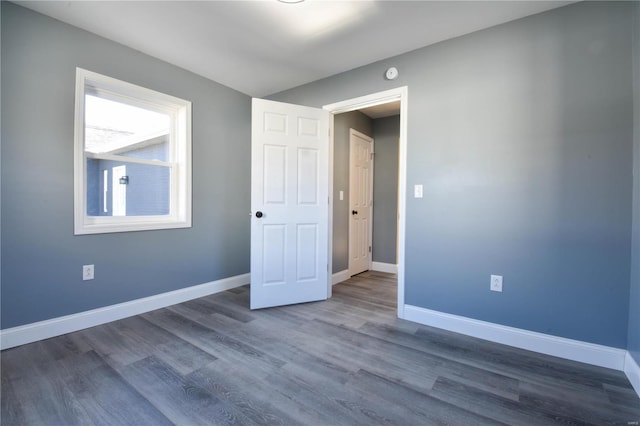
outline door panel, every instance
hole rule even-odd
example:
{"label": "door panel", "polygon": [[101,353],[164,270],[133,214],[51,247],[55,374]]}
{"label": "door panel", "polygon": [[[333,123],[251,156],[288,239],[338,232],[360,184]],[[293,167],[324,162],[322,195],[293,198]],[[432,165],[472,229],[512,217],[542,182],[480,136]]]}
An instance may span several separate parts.
{"label": "door panel", "polygon": [[299,224],[297,227],[297,269],[296,267],[297,274],[296,279],[299,281],[317,280],[318,266],[317,264],[319,255],[317,251],[318,245],[318,226],[314,224]]}
{"label": "door panel", "polygon": [[264,249],[262,259],[263,280],[265,285],[270,285],[285,284],[286,254],[286,226],[279,224],[273,224],[263,226],[263,246],[269,247],[269,251]]}
{"label": "door panel", "polygon": [[251,309],[327,299],[328,293],[328,166],[329,136],[328,132],[329,114],[324,110],[257,99],[253,99],[252,110],[252,170],[251,269]]}
{"label": "door panel", "polygon": [[279,204],[284,204],[286,195],[286,185],[285,181],[286,175],[286,148],[282,146],[264,145],[263,170],[263,183],[264,205]]}
{"label": "door panel", "polygon": [[318,192],[320,183],[318,182],[319,162],[319,153],[317,149],[299,148],[298,151],[298,205],[318,205]]}

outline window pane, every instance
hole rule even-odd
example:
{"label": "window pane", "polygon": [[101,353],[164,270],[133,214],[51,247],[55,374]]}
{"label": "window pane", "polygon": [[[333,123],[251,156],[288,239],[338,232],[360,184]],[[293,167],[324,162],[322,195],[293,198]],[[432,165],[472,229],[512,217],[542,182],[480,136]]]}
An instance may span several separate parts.
{"label": "window pane", "polygon": [[170,116],[168,115],[91,95],[85,95],[85,152],[99,154],[108,154],[162,161],[166,162],[170,161],[169,152]]}
{"label": "window pane", "polygon": [[170,185],[171,171],[169,167],[132,163],[124,161],[118,161],[94,159],[87,159],[87,216],[147,216],[168,215],[170,208]]}

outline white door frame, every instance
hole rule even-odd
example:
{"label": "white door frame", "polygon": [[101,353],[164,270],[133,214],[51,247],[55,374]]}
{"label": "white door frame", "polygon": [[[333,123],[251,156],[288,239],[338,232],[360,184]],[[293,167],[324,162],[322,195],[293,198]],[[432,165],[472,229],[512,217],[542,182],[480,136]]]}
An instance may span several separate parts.
{"label": "white door frame", "polygon": [[[406,217],[406,189],[407,135],[408,102],[408,86],[397,88],[339,102],[323,106],[323,108],[331,113],[330,121],[329,178],[330,197],[329,202],[329,278],[332,274],[333,238],[333,164],[334,142],[334,115],[400,100],[400,128],[399,151],[398,200],[398,219],[397,258],[398,268],[397,275],[398,279],[397,298],[397,314],[398,318],[404,318],[405,282],[405,239]],[[330,277],[328,283],[328,297],[331,297],[332,287]]]}
{"label": "white door frame", "polygon": [[[353,157],[352,137],[356,136],[362,139],[370,141],[371,145],[371,153],[375,154],[375,142],[373,138],[350,127],[349,132],[350,157],[349,168],[349,211],[352,211],[352,200],[353,194],[351,186],[352,181],[353,165],[352,161]],[[368,260],[368,269],[372,270],[372,252],[373,218],[373,204],[370,202],[368,208],[369,225],[367,230],[369,243]],[[351,216],[349,216],[348,227],[348,237],[349,235],[348,250],[349,256],[348,267],[349,275],[352,276],[352,257],[353,243],[351,235],[353,225]],[[373,195],[374,163],[373,158],[370,158],[369,177],[369,186],[370,192],[369,199],[373,202]]]}

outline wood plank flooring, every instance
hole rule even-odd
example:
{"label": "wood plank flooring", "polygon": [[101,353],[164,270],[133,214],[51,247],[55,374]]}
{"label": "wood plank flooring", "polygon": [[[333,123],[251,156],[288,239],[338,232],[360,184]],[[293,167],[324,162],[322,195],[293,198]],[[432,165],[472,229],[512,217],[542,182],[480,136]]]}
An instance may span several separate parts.
{"label": "wood plank flooring", "polygon": [[496,425],[545,425],[552,424],[637,425],[640,420],[640,400],[623,373],[503,346],[396,319],[396,276],[368,271],[334,287],[334,297],[328,301],[254,311],[247,310],[249,294],[247,286],[92,328],[1,352],[1,425],[201,425],[228,424],[309,425]]}

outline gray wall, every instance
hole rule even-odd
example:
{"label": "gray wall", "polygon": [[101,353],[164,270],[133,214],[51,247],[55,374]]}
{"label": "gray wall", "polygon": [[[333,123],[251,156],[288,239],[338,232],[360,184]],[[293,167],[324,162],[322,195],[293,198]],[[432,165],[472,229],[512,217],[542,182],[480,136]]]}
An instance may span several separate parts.
{"label": "gray wall", "polygon": [[[400,86],[408,85],[408,130],[405,299],[408,304],[548,334],[622,348],[627,348],[631,256],[632,130],[631,3],[581,2],[417,50],[272,96],[276,100],[319,106]],[[504,293],[489,292],[489,274],[504,275]],[[382,79],[387,67],[396,66],[401,74],[395,82]],[[411,198],[414,184],[425,184],[424,199]]]}
{"label": "gray wall", "polygon": [[629,312],[628,339],[628,349],[636,362],[640,365],[640,3],[636,2],[634,6],[633,62],[634,76],[634,169],[633,207],[633,237],[632,242],[633,246],[632,257],[631,282]]}
{"label": "gray wall", "polygon": [[[373,136],[373,127],[372,120],[364,114],[358,111],[348,112],[334,116],[334,178],[333,233],[333,261],[332,272],[336,273],[348,269],[349,255],[348,251],[349,237],[349,179],[350,157],[350,128],[354,129],[369,136]],[[344,191],[344,200],[339,200],[339,190]]]}
{"label": "gray wall", "polygon": [[398,146],[400,123],[400,115],[373,120],[373,135],[375,142],[373,200],[373,223],[372,256],[373,261],[392,264],[396,264],[397,234],[398,164]]}
{"label": "gray wall", "polygon": [[[1,212],[2,222],[1,249],[2,257],[2,329],[122,302],[249,272],[249,238],[250,142],[250,97],[120,45],[6,2],[2,2],[1,102],[2,106]],[[185,229],[73,236],[73,127],[75,70],[77,66],[193,101],[193,228]],[[81,281],[82,264],[95,264],[96,280],[87,282]]]}

